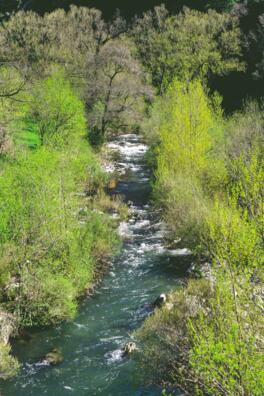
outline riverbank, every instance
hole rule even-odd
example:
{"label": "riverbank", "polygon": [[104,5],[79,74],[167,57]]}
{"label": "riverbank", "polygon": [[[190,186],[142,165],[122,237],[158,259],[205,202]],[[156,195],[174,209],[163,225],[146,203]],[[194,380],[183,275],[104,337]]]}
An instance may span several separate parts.
{"label": "riverbank", "polygon": [[170,309],[163,308],[148,319],[137,334],[142,345],[142,367],[151,374],[152,381],[164,381],[172,386],[180,385],[188,394],[221,396],[232,395],[248,395],[261,396],[264,390],[263,349],[263,287],[263,183],[264,177],[263,146],[263,108],[252,102],[228,119],[223,116],[220,101],[216,103],[199,80],[195,80],[187,84],[179,80],[175,80],[164,95],[155,101],[146,128],[146,135],[151,143],[150,161],[154,166],[154,197],[156,206],[161,208],[172,239],[178,240],[194,252],[195,260],[202,263],[202,271],[198,268],[197,274],[203,279],[189,281],[186,288],[172,292],[168,298]]}
{"label": "riverbank", "polygon": [[[54,325],[74,318],[77,312],[79,300],[101,275],[108,260],[120,246],[120,240],[116,232],[118,221],[110,216],[111,212],[121,210],[121,202],[113,202],[105,192],[108,179],[87,139],[87,127],[83,103],[62,71],[56,71],[49,77],[35,83],[29,104],[17,110],[14,104],[1,104],[13,112],[5,127],[13,135],[8,136],[8,144],[1,156],[0,193],[0,209],[1,213],[0,228],[0,333],[0,377],[5,379],[15,374],[19,364],[9,354],[10,348],[8,338],[19,335],[22,329]],[[59,127],[56,123],[59,117],[61,121]]]}
{"label": "riverbank", "polygon": [[[119,151],[116,168],[122,169],[119,183],[113,194],[121,194],[129,205],[129,218],[120,224],[119,230],[124,242],[120,255],[114,259],[93,296],[83,301],[76,319],[71,322],[63,323],[52,328],[31,330],[29,340],[14,342],[14,352],[22,363],[22,369],[18,377],[3,384],[2,389],[4,396],[38,396],[45,393],[63,396],[69,393],[77,396],[92,395],[118,395],[136,396],[141,392],[153,396],[160,395],[162,389],[158,386],[146,386],[134,359],[122,358],[122,348],[131,339],[133,331],[139,328],[149,313],[150,304],[162,293],[166,293],[180,285],[191,260],[182,250],[170,252],[164,245],[166,234],[166,228],[149,202],[150,195],[149,171],[143,158],[147,148],[137,135],[125,135],[117,138],[109,144],[111,150]],[[43,367],[36,365],[39,359],[54,348],[60,349],[64,356],[64,361],[56,367]]]}

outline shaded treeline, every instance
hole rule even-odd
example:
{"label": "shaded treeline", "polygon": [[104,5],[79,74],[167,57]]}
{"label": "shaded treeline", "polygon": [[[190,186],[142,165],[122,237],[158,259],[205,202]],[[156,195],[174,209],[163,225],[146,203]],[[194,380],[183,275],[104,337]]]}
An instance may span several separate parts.
{"label": "shaded treeline", "polygon": [[26,10],[31,10],[42,14],[46,12],[54,11],[55,9],[62,8],[68,11],[71,4],[92,8],[93,7],[103,11],[104,18],[108,19],[112,18],[117,9],[121,10],[122,15],[128,18],[132,18],[136,15],[140,15],[144,12],[162,4],[164,4],[168,10],[175,13],[181,11],[184,6],[202,11],[206,11],[209,8],[213,8],[219,11],[228,10],[237,2],[234,0],[218,0],[214,1],[210,0],[206,1],[200,0],[176,0],[178,1],[168,0],[161,1],[159,0],[146,0],[143,2],[136,0],[133,3],[127,0],[114,0],[110,2],[106,2],[103,0],[52,0],[48,1],[42,0],[11,0],[7,2],[3,0],[1,0],[0,4],[2,12],[11,12],[20,8]]}
{"label": "shaded treeline", "polygon": [[[243,46],[242,44],[243,57],[246,63],[245,71],[241,72],[237,71],[231,74],[218,77],[212,76],[210,83],[213,89],[218,90],[224,98],[223,104],[226,110],[230,112],[241,107],[248,98],[261,97],[261,84],[263,84],[263,80],[258,73],[258,68],[262,61],[263,57],[263,20],[264,4],[262,0],[237,1],[233,0],[204,1],[182,0],[180,1],[165,1],[163,2],[171,14],[177,14],[182,11],[183,7],[187,7],[204,12],[211,8],[221,12],[232,12],[239,20],[239,24],[243,34]],[[42,13],[60,8],[69,9],[70,4],[74,3],[82,6],[95,7],[102,10],[104,16],[110,21],[118,8],[122,15],[132,21],[135,14],[140,15],[155,6],[159,6],[161,2],[157,1],[133,2],[116,1],[110,2],[92,0],[90,1],[77,1],[73,2],[63,1],[52,2],[42,1],[23,1],[15,0],[12,2],[2,2],[1,7],[2,13],[9,12],[22,8]]]}

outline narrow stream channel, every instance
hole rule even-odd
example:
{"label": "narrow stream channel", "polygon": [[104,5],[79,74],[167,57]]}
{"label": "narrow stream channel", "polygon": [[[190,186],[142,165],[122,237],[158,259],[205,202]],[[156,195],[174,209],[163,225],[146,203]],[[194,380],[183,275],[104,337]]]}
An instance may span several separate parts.
{"label": "narrow stream channel", "polygon": [[[148,313],[147,307],[159,294],[176,288],[189,265],[190,260],[185,249],[170,251],[164,248],[165,227],[157,218],[149,202],[150,187],[149,172],[144,162],[144,155],[147,148],[137,135],[124,135],[109,144],[110,148],[119,152],[120,156],[117,166],[124,174],[115,192],[124,195],[126,201],[130,201],[130,217],[128,222],[120,224],[120,232],[124,237],[124,243],[121,254],[114,260],[110,269],[94,296],[83,303],[78,316],[73,322],[62,324],[54,328],[32,330],[29,340],[18,340],[14,346],[14,351],[23,365],[19,377],[0,385],[3,396],[68,396],[155,396],[161,395],[161,389],[157,386],[144,386],[136,373],[136,366],[132,359],[121,358],[121,348],[130,338],[131,332],[139,327]],[[53,348],[61,348],[65,359],[60,365],[52,367],[44,367],[35,363]]]}

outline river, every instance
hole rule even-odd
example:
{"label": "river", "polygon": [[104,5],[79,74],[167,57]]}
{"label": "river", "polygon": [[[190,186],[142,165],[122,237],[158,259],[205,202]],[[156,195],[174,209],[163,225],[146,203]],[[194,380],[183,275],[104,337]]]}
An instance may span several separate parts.
{"label": "river", "polygon": [[[115,165],[122,176],[115,192],[124,196],[130,207],[128,221],[120,224],[119,231],[124,238],[123,248],[118,257],[114,259],[109,270],[94,295],[83,302],[78,315],[74,321],[50,328],[32,330],[27,340],[17,340],[12,348],[22,364],[22,369],[17,377],[0,385],[3,396],[115,396],[157,396],[162,394],[159,386],[147,386],[142,383],[142,376],[137,375],[137,367],[133,359],[122,358],[122,346],[131,339],[131,333],[141,325],[148,312],[148,304],[161,294],[176,288],[185,273],[190,261],[187,250],[183,249],[170,251],[164,247],[164,238],[166,234],[166,228],[150,204],[150,173],[143,159],[147,148],[138,135],[122,135],[109,144],[109,149],[119,152],[119,158]],[[54,348],[61,348],[65,359],[59,366],[45,367],[36,363],[43,356]]]}

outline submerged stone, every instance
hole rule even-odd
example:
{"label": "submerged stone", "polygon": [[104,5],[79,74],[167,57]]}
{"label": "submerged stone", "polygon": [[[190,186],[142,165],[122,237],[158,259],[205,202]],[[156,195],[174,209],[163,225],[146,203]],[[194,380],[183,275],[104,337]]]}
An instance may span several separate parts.
{"label": "submerged stone", "polygon": [[124,346],[123,351],[123,356],[129,356],[133,353],[137,351],[138,349],[135,343],[133,342],[129,342]]}
{"label": "submerged stone", "polygon": [[58,349],[55,348],[44,357],[43,362],[45,362],[51,365],[56,365],[62,362],[64,359],[62,352]]}

